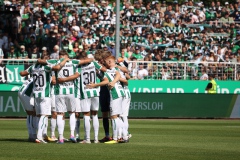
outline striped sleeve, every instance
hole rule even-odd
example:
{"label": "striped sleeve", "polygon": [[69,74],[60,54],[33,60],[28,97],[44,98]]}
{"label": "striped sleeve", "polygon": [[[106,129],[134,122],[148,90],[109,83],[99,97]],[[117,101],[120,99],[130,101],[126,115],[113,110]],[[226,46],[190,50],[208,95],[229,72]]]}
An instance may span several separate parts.
{"label": "striped sleeve", "polygon": [[49,66],[49,64],[53,65],[57,63],[57,60],[53,59],[49,60],[46,61]]}
{"label": "striped sleeve", "polygon": [[74,67],[77,67],[79,65],[80,61],[81,60],[72,60],[72,65],[73,63]]}
{"label": "striped sleeve", "polygon": [[76,67],[75,72],[76,74],[76,72],[80,74],[81,72],[81,67]]}
{"label": "striped sleeve", "polygon": [[98,62],[94,61],[93,62],[96,69],[100,70],[102,67]]}
{"label": "striped sleeve", "polygon": [[33,72],[32,71],[33,65],[32,65],[25,70],[29,73]]}
{"label": "striped sleeve", "polygon": [[52,70],[51,71],[51,66],[49,65],[45,65],[47,66],[44,66],[45,71],[47,72],[51,72]]}

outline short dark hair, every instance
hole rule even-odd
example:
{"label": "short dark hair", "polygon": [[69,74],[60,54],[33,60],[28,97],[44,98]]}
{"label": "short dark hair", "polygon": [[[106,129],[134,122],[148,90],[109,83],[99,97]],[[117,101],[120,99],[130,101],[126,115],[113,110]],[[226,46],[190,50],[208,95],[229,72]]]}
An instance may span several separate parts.
{"label": "short dark hair", "polygon": [[59,57],[61,54],[62,56],[66,55],[67,52],[65,50],[61,50],[59,53]]}
{"label": "short dark hair", "polygon": [[87,53],[85,51],[81,51],[83,52],[80,52],[79,57],[79,59],[82,59],[87,58]]}

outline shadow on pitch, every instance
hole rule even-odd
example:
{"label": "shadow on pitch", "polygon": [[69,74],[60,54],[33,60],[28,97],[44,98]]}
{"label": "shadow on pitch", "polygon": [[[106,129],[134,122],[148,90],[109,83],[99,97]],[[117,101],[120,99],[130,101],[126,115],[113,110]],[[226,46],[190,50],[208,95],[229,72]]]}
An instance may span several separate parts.
{"label": "shadow on pitch", "polygon": [[27,139],[15,139],[17,138],[11,139],[12,138],[8,139],[0,139],[0,142],[21,142],[21,143],[25,142],[30,143]]}

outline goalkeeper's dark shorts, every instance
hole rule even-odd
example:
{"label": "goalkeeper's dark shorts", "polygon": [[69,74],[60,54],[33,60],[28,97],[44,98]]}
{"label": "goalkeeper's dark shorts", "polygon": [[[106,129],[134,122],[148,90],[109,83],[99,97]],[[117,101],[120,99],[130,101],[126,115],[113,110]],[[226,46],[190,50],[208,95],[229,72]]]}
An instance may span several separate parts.
{"label": "goalkeeper's dark shorts", "polygon": [[109,112],[110,110],[110,94],[108,88],[105,86],[101,86],[100,89],[100,95],[99,99],[101,110],[101,112]]}

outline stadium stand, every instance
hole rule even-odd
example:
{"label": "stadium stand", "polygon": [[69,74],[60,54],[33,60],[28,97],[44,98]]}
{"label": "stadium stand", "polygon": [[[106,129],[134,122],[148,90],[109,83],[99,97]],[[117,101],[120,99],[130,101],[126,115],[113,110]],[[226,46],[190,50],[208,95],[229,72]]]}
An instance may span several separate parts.
{"label": "stadium stand", "polygon": [[94,55],[95,51],[98,49],[110,50],[114,56],[118,56],[120,61],[124,60],[130,63],[128,66],[132,79],[191,80],[198,80],[203,78],[203,73],[208,74],[212,72],[217,80],[240,80],[240,32],[239,28],[240,16],[240,1],[226,1],[196,2],[191,0],[177,1],[149,1],[137,0],[131,1],[125,0],[121,1],[120,12],[120,19],[121,23],[120,32],[120,51],[115,54],[115,43],[116,5],[115,1],[102,0],[100,1],[93,0],[85,1],[54,1],[36,0],[33,1],[27,0],[22,1],[12,0],[10,1],[3,1],[0,18],[0,59],[0,63],[14,64],[21,63],[38,58],[43,54],[53,55],[54,57],[58,55],[59,50],[67,50],[71,58],[77,58],[78,54],[84,50],[90,55]]}

